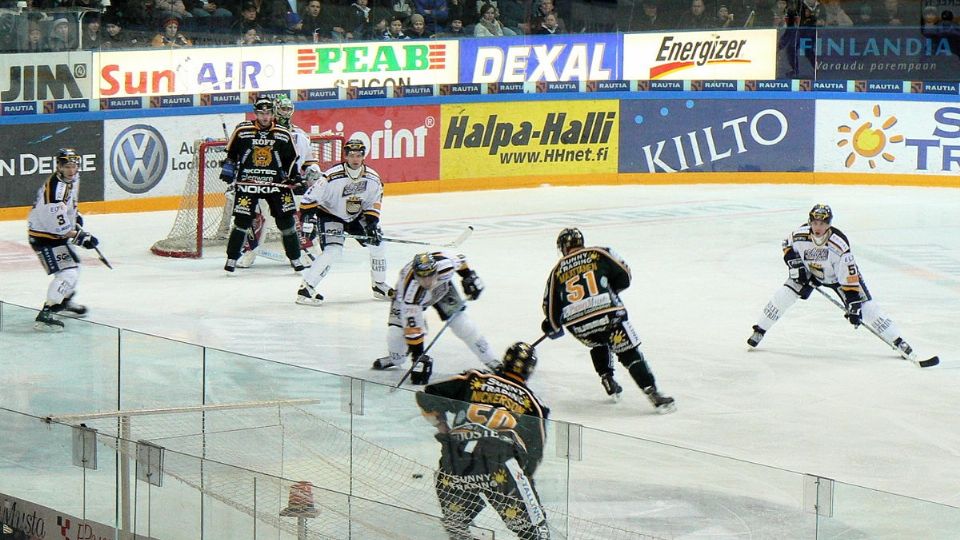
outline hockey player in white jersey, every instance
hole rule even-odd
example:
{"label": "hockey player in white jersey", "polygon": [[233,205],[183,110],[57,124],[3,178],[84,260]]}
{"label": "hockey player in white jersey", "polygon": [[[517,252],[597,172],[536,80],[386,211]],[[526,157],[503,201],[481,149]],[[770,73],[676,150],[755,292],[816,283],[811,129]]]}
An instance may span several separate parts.
{"label": "hockey player in white jersey", "polygon": [[296,303],[304,305],[321,305],[325,297],[316,290],[319,283],[328,273],[333,263],[341,257],[345,240],[344,233],[367,237],[358,241],[368,248],[371,268],[371,285],[374,298],[386,300],[393,297],[394,291],[386,282],[386,263],[385,250],[381,244],[382,233],[379,225],[383,191],[383,184],[377,172],[365,165],[366,145],[357,138],[346,141],[343,149],[344,161],[324,172],[319,181],[309,188],[300,201],[303,234],[308,236],[317,233],[323,251],[303,274],[303,280],[298,291]]}
{"label": "hockey player in white jersey", "polygon": [[[298,126],[292,123],[292,119],[294,112],[294,104],[288,96],[279,95],[274,98],[274,105],[277,124],[289,130],[291,134],[293,143],[298,155],[295,169],[300,176],[300,180],[307,189],[320,179],[322,173],[311,144],[310,136]],[[238,268],[247,268],[253,265],[257,256],[256,248],[261,241],[265,226],[264,210],[261,203],[258,208],[258,213],[254,220],[253,236],[244,246],[244,251],[237,263]],[[307,249],[311,244],[310,239],[303,237],[301,241],[301,248],[312,258]]]}
{"label": "hockey player in white jersey", "polygon": [[438,313],[441,320],[446,321],[457,315],[450,323],[450,329],[493,372],[499,368],[501,362],[491,353],[489,344],[465,312],[466,305],[452,281],[455,274],[460,276],[464,295],[470,300],[477,300],[483,289],[483,285],[476,273],[469,266],[465,256],[446,251],[419,253],[400,272],[388,319],[388,356],[376,359],[372,367],[378,371],[404,365],[408,353],[416,363],[410,379],[413,384],[427,384],[432,371],[432,360],[424,354],[424,343],[426,336],[424,311],[432,306]]}
{"label": "hockey player in white jersey", "polygon": [[913,349],[902,337],[896,324],[882,312],[868,290],[856,262],[847,237],[838,229],[832,226],[833,213],[830,207],[824,204],[817,204],[810,210],[808,222],[797,229],[783,242],[784,260],[789,269],[789,275],[783,286],[778,289],[765,307],[747,342],[750,347],[757,347],[767,332],[798,299],[807,300],[815,287],[821,286],[833,290],[840,298],[846,308],[845,318],[855,327],[866,323],[882,339],[906,358],[910,357]]}
{"label": "hockey player in white jersey", "polygon": [[39,331],[60,332],[65,325],[55,317],[54,312],[76,317],[86,316],[87,308],[72,301],[78,284],[80,260],[73,248],[75,244],[90,250],[98,245],[97,238],[82,229],[83,220],[78,210],[80,156],[73,148],[66,148],[57,151],[55,172],[48,177],[38,191],[36,199],[28,217],[28,236],[30,245],[37,255],[47,274],[53,277],[48,287],[46,300],[35,321],[34,328]]}

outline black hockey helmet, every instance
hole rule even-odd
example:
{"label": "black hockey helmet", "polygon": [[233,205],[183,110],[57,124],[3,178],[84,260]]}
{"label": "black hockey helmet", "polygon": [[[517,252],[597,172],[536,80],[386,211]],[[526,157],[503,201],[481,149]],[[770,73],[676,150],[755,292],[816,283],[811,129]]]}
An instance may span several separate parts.
{"label": "black hockey helmet", "polygon": [[431,253],[421,253],[414,256],[412,264],[412,268],[414,276],[418,283],[423,287],[430,287],[435,283],[437,274],[437,262]]}
{"label": "black hockey helmet", "polygon": [[584,245],[584,239],[580,230],[576,228],[564,228],[557,237],[557,248],[560,250],[561,254],[565,254],[569,251],[576,248],[582,248]]}
{"label": "black hockey helmet", "polygon": [[277,112],[276,111],[273,99],[268,96],[262,96],[257,98],[253,106],[254,112],[261,111],[267,111],[273,113]]}
{"label": "black hockey helmet", "polygon": [[355,139],[350,139],[345,142],[343,148],[344,156],[352,152],[359,152],[365,157],[367,149],[365,143],[359,139],[353,138]]}
{"label": "black hockey helmet", "polygon": [[498,371],[501,375],[514,374],[526,380],[532,375],[537,363],[537,356],[535,350],[530,344],[523,342],[517,342],[508,347],[504,355],[501,366]]}
{"label": "black hockey helmet", "polygon": [[59,166],[68,163],[74,163],[79,166],[81,161],[81,157],[74,148],[62,148],[58,150],[56,157],[56,164]]}
{"label": "black hockey helmet", "polygon": [[832,209],[827,204],[817,204],[809,211],[808,221],[821,220],[828,224],[831,223],[833,216]]}

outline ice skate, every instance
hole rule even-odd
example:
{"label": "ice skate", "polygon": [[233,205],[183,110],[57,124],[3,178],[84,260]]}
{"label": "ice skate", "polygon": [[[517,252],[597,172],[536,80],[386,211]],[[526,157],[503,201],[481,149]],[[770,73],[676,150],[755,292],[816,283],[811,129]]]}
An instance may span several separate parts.
{"label": "ice skate", "polygon": [[754,333],[748,338],[747,342],[750,347],[753,348],[757,347],[762,340],[765,334],[765,330],[755,324],[752,328]]}
{"label": "ice skate", "polygon": [[388,300],[394,298],[396,294],[396,291],[383,282],[377,282],[372,285],[373,297],[379,300]]}
{"label": "ice skate", "polygon": [[913,360],[913,350],[911,346],[905,341],[901,338],[898,337],[893,343],[893,345],[897,351],[904,359],[909,360]]}
{"label": "ice skate", "polygon": [[398,366],[392,362],[390,356],[385,356],[375,360],[372,365],[372,369],[377,370],[385,370]]}
{"label": "ice skate", "polygon": [[224,268],[225,271],[231,273],[235,272],[236,266],[237,268],[237,260],[235,259],[227,259]]}
{"label": "ice skate", "polygon": [[254,263],[257,257],[257,253],[253,250],[249,250],[242,254],[240,258],[237,261],[236,268],[250,268]]}
{"label": "ice skate", "polygon": [[56,318],[54,317],[52,309],[48,306],[44,306],[35,319],[34,329],[43,332],[62,332],[64,329],[64,323]]}
{"label": "ice skate", "polygon": [[290,263],[295,272],[302,272],[303,270],[311,265],[309,257],[302,255],[297,259],[291,259]]}
{"label": "ice skate", "polygon": [[608,396],[615,402],[619,402],[622,398],[622,388],[614,378],[612,372],[601,375],[601,383]]}
{"label": "ice skate", "polygon": [[61,303],[51,306],[50,305],[50,310],[54,313],[60,314],[62,316],[77,318],[82,318],[86,316],[88,311],[86,306],[72,302],[69,298],[65,298]]}
{"label": "ice skate", "polygon": [[655,386],[650,386],[643,389],[644,392],[655,407],[659,414],[667,414],[675,411],[675,401],[673,397],[665,396],[658,391]]}
{"label": "ice skate", "polygon": [[321,294],[315,291],[315,289],[305,282],[302,282],[297,295],[296,303],[302,305],[318,306],[323,304],[324,298]]}

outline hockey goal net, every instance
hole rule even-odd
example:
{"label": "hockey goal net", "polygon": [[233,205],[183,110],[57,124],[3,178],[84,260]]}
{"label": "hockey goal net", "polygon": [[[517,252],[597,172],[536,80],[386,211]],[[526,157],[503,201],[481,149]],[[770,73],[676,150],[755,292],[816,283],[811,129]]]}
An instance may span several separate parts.
{"label": "hockey goal net", "polygon": [[[170,232],[167,237],[154,243],[150,251],[161,256],[183,258],[200,258],[205,246],[226,245],[231,226],[230,203],[227,193],[230,188],[219,179],[220,165],[225,156],[226,139],[195,141],[192,167],[184,188],[179,207]],[[311,135],[311,148],[323,171],[341,161],[343,136]],[[271,218],[267,220],[265,241],[280,239],[280,235]]]}

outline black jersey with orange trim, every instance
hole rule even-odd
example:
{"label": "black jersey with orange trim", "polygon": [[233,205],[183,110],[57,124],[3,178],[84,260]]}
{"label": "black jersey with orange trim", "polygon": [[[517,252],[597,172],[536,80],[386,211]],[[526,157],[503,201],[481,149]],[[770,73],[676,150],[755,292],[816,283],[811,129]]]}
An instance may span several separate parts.
{"label": "black jersey with orange trim", "polygon": [[629,287],[631,280],[631,271],[625,261],[610,248],[604,247],[585,247],[571,251],[560,259],[551,271],[545,288],[542,308],[545,315],[555,329],[580,322],[592,317],[623,309],[623,304],[619,296],[620,292]]}
{"label": "black jersey with orange trim", "polygon": [[244,121],[237,125],[227,144],[225,158],[237,164],[237,181],[282,183],[298,178],[297,163],[299,157],[289,130],[275,123],[267,128],[261,128],[255,121]]}

